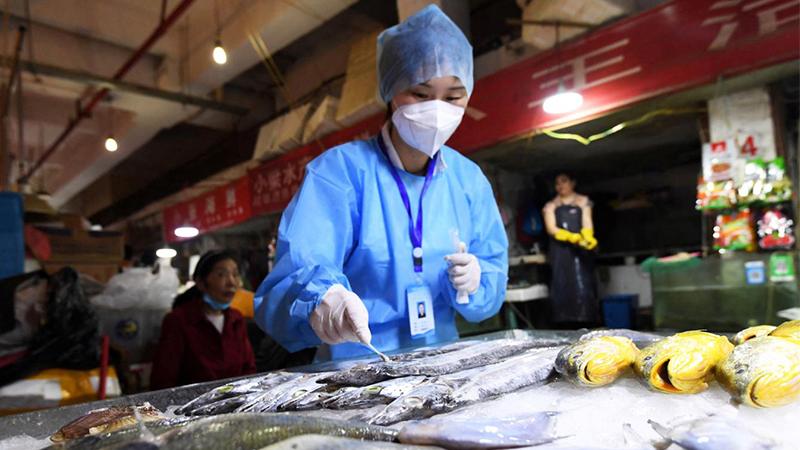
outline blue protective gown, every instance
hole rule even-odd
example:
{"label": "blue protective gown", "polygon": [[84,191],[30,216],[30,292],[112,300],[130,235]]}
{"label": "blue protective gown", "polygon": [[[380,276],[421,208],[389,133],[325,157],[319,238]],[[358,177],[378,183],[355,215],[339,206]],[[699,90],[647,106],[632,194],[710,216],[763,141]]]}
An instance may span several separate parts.
{"label": "blue protective gown", "polygon": [[[355,292],[367,306],[373,345],[383,351],[458,339],[455,311],[471,322],[478,322],[496,314],[504,301],[508,267],[508,242],[490,183],[475,163],[449,147],[441,148],[447,167],[434,175],[423,201],[423,279],[432,292],[436,328],[434,333],[411,339],[406,298],[406,288],[415,283],[408,216],[386,158],[379,148],[376,137],[365,141],[355,141],[330,149],[309,163],[303,183],[283,214],[279,228],[276,264],[255,294],[255,317],[260,326],[290,352],[322,344],[309,325],[309,316],[331,286],[338,283]],[[455,291],[448,278],[445,256],[454,252],[450,229],[457,229],[469,252],[478,258],[481,269],[481,286],[466,305],[457,304]],[[408,191],[415,220],[423,178],[398,169]],[[365,347],[355,342],[330,346],[330,354],[333,359],[369,354]]]}

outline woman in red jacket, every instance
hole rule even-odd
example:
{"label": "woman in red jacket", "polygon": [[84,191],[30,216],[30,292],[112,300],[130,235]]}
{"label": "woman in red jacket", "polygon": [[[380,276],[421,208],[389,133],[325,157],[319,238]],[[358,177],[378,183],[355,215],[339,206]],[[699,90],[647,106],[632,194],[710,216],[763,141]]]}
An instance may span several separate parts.
{"label": "woman in red jacket", "polygon": [[206,252],[198,263],[193,277],[196,283],[193,296],[177,305],[163,320],[159,345],[154,359],[151,386],[154,390],[182,385],[256,373],[254,354],[248,339],[246,323],[240,313],[229,306],[241,284],[236,256],[228,250]]}

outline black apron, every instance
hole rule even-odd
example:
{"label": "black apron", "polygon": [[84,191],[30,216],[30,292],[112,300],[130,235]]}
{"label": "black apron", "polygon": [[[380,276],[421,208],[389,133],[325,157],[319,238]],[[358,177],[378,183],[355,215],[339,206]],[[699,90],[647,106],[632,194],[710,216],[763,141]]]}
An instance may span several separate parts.
{"label": "black apron", "polygon": [[[552,280],[550,288],[551,318],[552,322],[580,322],[591,324],[599,323],[599,305],[595,293],[594,260],[592,253],[576,245],[555,240],[552,236],[550,242],[549,258],[552,271]],[[580,233],[582,226],[582,211],[580,207],[572,205],[560,205],[555,210],[556,226],[575,233]]]}

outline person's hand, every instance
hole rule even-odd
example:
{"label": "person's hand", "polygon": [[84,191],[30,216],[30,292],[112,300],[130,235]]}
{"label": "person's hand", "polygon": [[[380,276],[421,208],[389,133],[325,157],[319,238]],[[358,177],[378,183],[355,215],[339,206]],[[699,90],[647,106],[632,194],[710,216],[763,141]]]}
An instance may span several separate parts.
{"label": "person's hand", "polygon": [[589,228],[585,228],[581,230],[581,239],[579,245],[587,250],[592,250],[596,248],[598,244],[598,240],[594,237],[593,230]]}
{"label": "person's hand", "polygon": [[555,232],[554,238],[559,241],[574,244],[578,244],[583,238],[580,234],[572,232],[562,228],[560,228]]}
{"label": "person's hand", "polygon": [[322,301],[312,312],[310,318],[310,324],[314,333],[326,344],[337,344],[348,341],[352,342],[371,343],[371,332],[368,325],[368,312],[362,300],[354,293],[339,284],[335,284],[325,293]]}
{"label": "person's hand", "polygon": [[460,242],[460,252],[449,255],[445,257],[449,264],[448,273],[450,281],[456,291],[461,292],[465,292],[468,294],[473,294],[478,290],[480,283],[481,269],[477,258],[474,254],[466,253],[466,243]]}

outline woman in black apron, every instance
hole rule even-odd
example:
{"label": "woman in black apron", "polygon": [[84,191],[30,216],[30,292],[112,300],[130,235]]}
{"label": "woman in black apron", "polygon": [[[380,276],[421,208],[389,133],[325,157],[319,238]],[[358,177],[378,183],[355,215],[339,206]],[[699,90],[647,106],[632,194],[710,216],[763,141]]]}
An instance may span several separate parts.
{"label": "woman in black apron", "polygon": [[574,191],[575,181],[571,176],[562,173],[557,176],[555,184],[557,196],[545,206],[543,213],[547,231],[550,236],[549,260],[552,271],[552,281],[550,287],[551,320],[560,327],[569,328],[577,328],[594,325],[599,322],[599,305],[595,291],[594,262],[593,250],[598,246],[593,231],[591,203],[588,197],[578,194]]}

